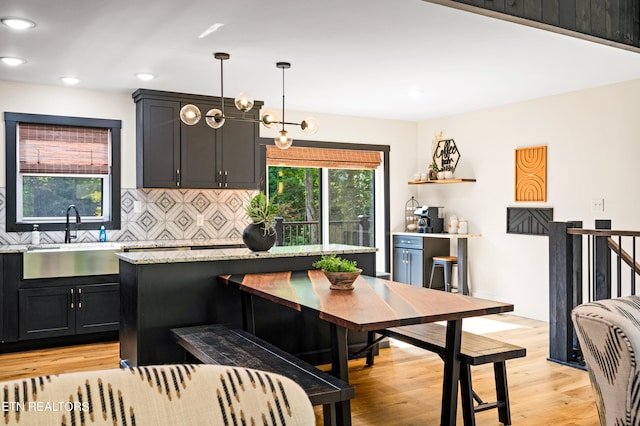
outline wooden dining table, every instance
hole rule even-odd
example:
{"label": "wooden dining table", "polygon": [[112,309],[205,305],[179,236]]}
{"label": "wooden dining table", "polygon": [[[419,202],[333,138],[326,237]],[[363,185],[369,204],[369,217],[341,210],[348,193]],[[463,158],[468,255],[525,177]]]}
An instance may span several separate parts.
{"label": "wooden dining table", "polygon": [[[245,330],[255,332],[255,321],[261,321],[253,316],[253,297],[259,297],[301,312],[310,312],[329,324],[331,337],[332,373],[348,383],[348,349],[347,336],[349,330],[368,332],[406,325],[442,321],[447,322],[442,401],[441,406],[441,425],[455,425],[456,421],[460,367],[459,359],[463,318],[513,311],[513,304],[483,299],[410,285],[362,275],[355,281],[353,290],[330,290],[329,282],[321,270],[257,273],[219,276],[219,282],[239,289],[242,296]],[[338,424],[351,424],[349,401],[338,406]]]}

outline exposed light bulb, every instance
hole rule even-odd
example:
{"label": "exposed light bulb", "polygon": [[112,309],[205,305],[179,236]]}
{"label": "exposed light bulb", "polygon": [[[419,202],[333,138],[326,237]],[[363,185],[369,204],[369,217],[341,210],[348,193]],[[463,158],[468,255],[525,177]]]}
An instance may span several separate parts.
{"label": "exposed light bulb", "polygon": [[262,116],[261,121],[264,126],[268,128],[272,128],[279,124],[280,120],[279,114],[273,111],[266,111]]}
{"label": "exposed light bulb", "polygon": [[250,94],[242,92],[235,98],[234,102],[237,109],[243,112],[246,112],[252,109],[254,105],[254,99]]}
{"label": "exposed light bulb", "polygon": [[223,126],[225,122],[224,115],[220,109],[210,109],[207,113],[205,119],[208,126],[214,129],[217,129]]}
{"label": "exposed light bulb", "polygon": [[315,119],[310,117],[308,117],[303,120],[300,124],[302,130],[307,134],[312,135],[318,132],[318,125]]}
{"label": "exposed light bulb", "polygon": [[288,148],[292,145],[293,141],[292,137],[289,135],[287,131],[283,129],[278,134],[274,139],[275,144],[279,149],[283,149],[283,150]]}
{"label": "exposed light bulb", "polygon": [[188,125],[194,125],[200,121],[201,117],[201,113],[198,107],[192,104],[187,104],[181,108],[180,113],[180,118],[182,122]]}

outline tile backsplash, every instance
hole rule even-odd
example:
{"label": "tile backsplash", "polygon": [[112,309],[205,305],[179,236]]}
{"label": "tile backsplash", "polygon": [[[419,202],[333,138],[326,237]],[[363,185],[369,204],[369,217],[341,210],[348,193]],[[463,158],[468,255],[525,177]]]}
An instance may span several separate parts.
{"label": "tile backsplash", "polygon": [[[107,231],[107,241],[140,241],[173,240],[241,239],[243,229],[250,222],[244,211],[244,206],[256,192],[252,190],[208,190],[186,189],[121,189],[121,229]],[[0,188],[0,244],[27,244],[31,242],[31,232],[6,232],[6,188]],[[64,241],[64,231],[42,231],[41,236],[41,243],[60,243]],[[98,230],[85,231],[79,230],[76,242],[91,242],[98,241]]]}

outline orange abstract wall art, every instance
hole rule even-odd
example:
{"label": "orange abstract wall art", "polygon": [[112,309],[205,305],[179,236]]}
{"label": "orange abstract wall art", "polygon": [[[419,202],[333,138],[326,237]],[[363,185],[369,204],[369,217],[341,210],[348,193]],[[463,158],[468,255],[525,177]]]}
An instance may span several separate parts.
{"label": "orange abstract wall art", "polygon": [[519,148],[515,149],[515,201],[530,201],[546,202],[546,146],[537,146],[539,147]]}

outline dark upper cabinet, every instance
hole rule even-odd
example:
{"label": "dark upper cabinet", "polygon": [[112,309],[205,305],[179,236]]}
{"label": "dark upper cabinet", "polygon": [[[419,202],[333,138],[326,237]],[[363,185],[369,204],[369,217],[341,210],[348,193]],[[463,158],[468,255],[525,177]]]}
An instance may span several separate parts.
{"label": "dark upper cabinet", "polygon": [[260,181],[259,148],[259,126],[252,122],[232,120],[227,120],[221,129],[216,130],[218,139],[217,150],[217,156],[221,163],[219,168],[222,187],[234,189],[258,188]]}
{"label": "dark upper cabinet", "polygon": [[[203,115],[211,109],[221,107],[220,98],[141,89],[133,93],[137,114],[137,186],[145,188],[172,188],[257,189],[260,181],[258,148],[259,132],[259,112],[262,102],[255,102],[254,108],[244,115],[235,109],[233,99],[225,98],[225,114],[229,117],[220,129],[212,129],[206,123],[204,117],[196,124],[190,127],[179,120],[179,112],[183,105],[190,104],[197,105]],[[244,118],[249,120],[235,120],[231,118]]]}
{"label": "dark upper cabinet", "polygon": [[180,168],[180,127],[176,121],[181,107],[179,102],[153,99],[142,99],[137,105],[137,159],[138,163],[137,172],[138,187],[156,187],[169,188],[178,187],[179,179],[178,172]]}

